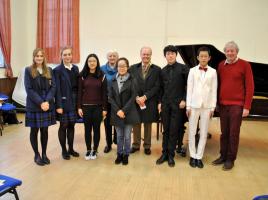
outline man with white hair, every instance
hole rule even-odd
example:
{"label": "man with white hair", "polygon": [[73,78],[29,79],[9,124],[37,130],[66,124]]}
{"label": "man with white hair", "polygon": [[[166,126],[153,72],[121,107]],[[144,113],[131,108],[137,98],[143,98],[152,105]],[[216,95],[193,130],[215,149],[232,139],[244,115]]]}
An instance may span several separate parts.
{"label": "man with white hair", "polygon": [[[143,146],[144,148],[144,152],[147,156],[151,154],[151,135],[152,123],[159,121],[159,115],[157,107],[158,103],[158,97],[160,86],[160,82],[159,80],[160,76],[161,68],[151,63],[152,49],[149,47],[142,47],[140,51],[141,62],[135,64],[130,67],[130,74],[136,79],[137,83],[137,89],[136,87],[137,92],[136,103],[138,104],[141,121],[144,125],[144,142]],[[135,152],[140,150],[141,140],[141,123],[133,126],[133,138],[134,140],[132,146],[131,153],[135,153]]]}
{"label": "man with white hair", "polygon": [[[101,70],[103,71],[105,75],[107,80],[107,84],[108,88],[109,88],[113,79],[116,75],[117,73],[116,64],[119,57],[119,56],[118,52],[114,50],[110,50],[107,54],[107,58],[108,62],[105,65],[101,66]],[[116,145],[116,132],[114,128],[114,139],[112,139],[112,126],[110,125],[111,111],[111,106],[108,102],[107,109],[107,114],[105,119],[104,120],[105,129],[106,137],[106,141],[107,145],[105,146],[104,153],[107,153],[111,151],[113,141]]]}
{"label": "man with white hair", "polygon": [[240,128],[242,122],[242,118],[248,116],[251,105],[252,100],[254,91],[254,84],[252,72],[250,64],[248,62],[237,57],[239,50],[238,45],[232,41],[225,44],[224,51],[226,56],[226,60],[223,60],[219,65],[217,70],[219,83],[218,100],[220,114],[221,132],[222,132],[220,140],[220,157],[211,163],[214,165],[218,165],[223,164],[223,170],[230,170],[233,168],[237,155],[239,142]]}

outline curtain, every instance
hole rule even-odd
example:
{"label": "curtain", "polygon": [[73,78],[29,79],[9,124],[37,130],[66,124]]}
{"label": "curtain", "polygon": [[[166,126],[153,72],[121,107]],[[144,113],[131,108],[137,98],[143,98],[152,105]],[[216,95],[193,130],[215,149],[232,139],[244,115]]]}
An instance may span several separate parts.
{"label": "curtain", "polygon": [[13,77],[13,74],[11,66],[11,24],[10,5],[10,0],[0,0],[0,47],[1,47],[4,58],[5,64],[5,76],[9,78]]}
{"label": "curtain", "polygon": [[60,49],[65,46],[71,46],[73,49],[73,63],[80,63],[79,31],[79,0],[38,0],[38,4],[37,35],[37,47],[43,48],[45,50],[47,57],[49,63],[60,63]]}

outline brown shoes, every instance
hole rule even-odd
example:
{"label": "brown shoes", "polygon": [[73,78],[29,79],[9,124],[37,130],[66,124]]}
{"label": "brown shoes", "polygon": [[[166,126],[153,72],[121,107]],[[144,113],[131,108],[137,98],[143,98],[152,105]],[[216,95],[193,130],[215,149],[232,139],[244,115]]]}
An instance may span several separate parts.
{"label": "brown shoes", "polygon": [[234,161],[226,160],[221,157],[218,158],[212,162],[212,165],[219,165],[223,164],[223,168],[221,168],[225,171],[231,170],[234,166]]}
{"label": "brown shoes", "polygon": [[220,165],[225,163],[225,159],[224,159],[221,157],[218,158],[212,162],[212,165],[216,165],[214,166],[219,165]]}
{"label": "brown shoes", "polygon": [[231,170],[234,166],[234,162],[232,161],[226,161],[225,163],[224,161],[224,165],[222,169],[225,171]]}
{"label": "brown shoes", "polygon": [[132,147],[130,151],[131,155],[132,154],[140,150],[140,148],[138,148]]}

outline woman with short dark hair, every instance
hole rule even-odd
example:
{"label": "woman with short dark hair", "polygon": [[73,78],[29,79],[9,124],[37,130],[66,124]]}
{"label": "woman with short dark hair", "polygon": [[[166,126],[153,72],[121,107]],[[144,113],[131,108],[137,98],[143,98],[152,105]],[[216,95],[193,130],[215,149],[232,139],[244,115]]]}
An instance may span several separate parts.
{"label": "woman with short dark hair", "polygon": [[140,123],[140,121],[135,101],[137,94],[135,90],[135,83],[136,85],[135,79],[128,73],[129,65],[129,61],[125,58],[119,58],[117,62],[117,66],[118,72],[116,76],[113,80],[109,93],[109,103],[111,103],[111,124],[114,125],[117,133],[117,157],[114,164],[119,164],[128,165],[128,159],[130,151],[131,141],[131,134],[133,125]]}

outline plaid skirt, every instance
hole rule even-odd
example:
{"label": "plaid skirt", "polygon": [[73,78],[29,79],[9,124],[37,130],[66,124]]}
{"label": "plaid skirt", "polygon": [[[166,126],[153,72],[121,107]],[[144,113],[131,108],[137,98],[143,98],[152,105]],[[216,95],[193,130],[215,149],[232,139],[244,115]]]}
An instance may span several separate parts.
{"label": "plaid skirt", "polygon": [[76,121],[78,118],[78,116],[76,112],[75,111],[72,111],[68,112],[65,113],[65,112],[62,114],[58,114],[57,112],[56,117],[56,119],[61,122],[65,123],[72,122],[76,122]]}
{"label": "plaid skirt", "polygon": [[49,111],[45,112],[26,112],[25,119],[25,126],[28,127],[40,128],[41,127],[48,127],[48,126],[56,124],[55,113],[54,111]]}

